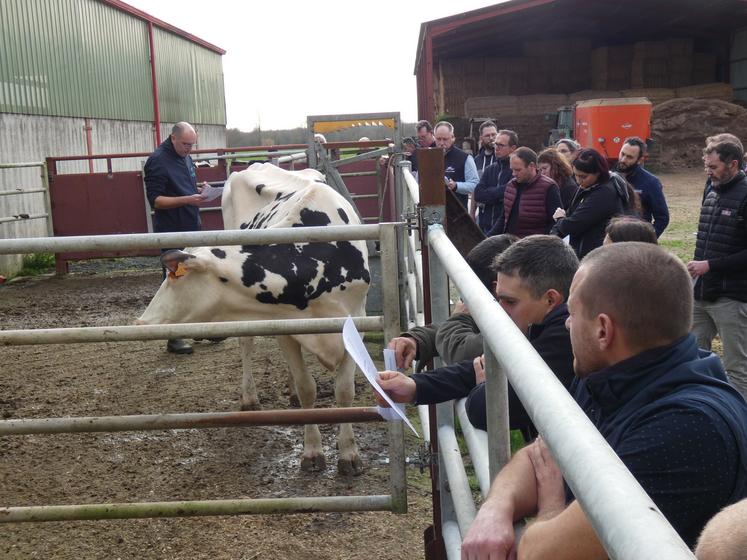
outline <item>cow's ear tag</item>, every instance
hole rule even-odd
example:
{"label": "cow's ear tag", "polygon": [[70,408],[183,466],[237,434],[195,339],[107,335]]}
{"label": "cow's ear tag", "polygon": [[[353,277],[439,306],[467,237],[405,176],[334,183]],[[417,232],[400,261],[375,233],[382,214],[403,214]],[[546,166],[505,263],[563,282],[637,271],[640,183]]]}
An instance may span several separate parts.
{"label": "cow's ear tag", "polygon": [[184,276],[187,272],[186,267],[185,267],[183,262],[179,262],[174,273],[174,277],[179,277]]}

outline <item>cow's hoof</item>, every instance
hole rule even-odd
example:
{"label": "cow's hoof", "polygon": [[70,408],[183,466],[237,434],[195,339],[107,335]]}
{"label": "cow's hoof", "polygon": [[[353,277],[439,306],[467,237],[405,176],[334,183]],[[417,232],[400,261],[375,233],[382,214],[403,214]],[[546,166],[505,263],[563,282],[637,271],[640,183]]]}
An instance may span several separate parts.
{"label": "cow's hoof", "polygon": [[293,394],[289,396],[289,403],[291,408],[300,408],[301,404],[299,399],[297,395]]}
{"label": "cow's hoof", "polygon": [[241,403],[240,408],[243,411],[255,411],[262,410],[262,405],[258,402],[256,403]]}
{"label": "cow's hoof", "polygon": [[356,455],[351,459],[346,459],[340,458],[337,463],[338,475],[343,476],[358,476],[362,474],[364,470],[362,461],[358,455]]}
{"label": "cow's hoof", "polygon": [[326,467],[326,461],[324,455],[320,454],[308,457],[310,456],[303,456],[301,460],[301,470],[305,472],[314,472],[323,471]]}

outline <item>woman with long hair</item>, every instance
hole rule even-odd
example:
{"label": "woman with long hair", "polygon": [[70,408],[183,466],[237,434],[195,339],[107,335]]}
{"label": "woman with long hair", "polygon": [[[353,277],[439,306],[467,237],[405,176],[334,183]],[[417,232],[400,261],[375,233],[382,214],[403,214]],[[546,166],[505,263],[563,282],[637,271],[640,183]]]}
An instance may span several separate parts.
{"label": "woman with long hair", "polygon": [[628,211],[631,201],[627,183],[618,175],[611,175],[607,159],[592,148],[580,149],[574,157],[572,164],[574,174],[579,188],[570,206],[567,211],[559,208],[553,217],[557,220],[550,233],[563,237],[570,236],[570,243],[580,259],[594,249],[602,245],[605,235],[606,226],[612,217],[624,214]]}
{"label": "woman with long hair", "polygon": [[559,186],[563,210],[568,209],[578,189],[578,186],[573,176],[573,171],[569,162],[554,148],[547,148],[538,154],[538,169],[544,175],[552,179]]}

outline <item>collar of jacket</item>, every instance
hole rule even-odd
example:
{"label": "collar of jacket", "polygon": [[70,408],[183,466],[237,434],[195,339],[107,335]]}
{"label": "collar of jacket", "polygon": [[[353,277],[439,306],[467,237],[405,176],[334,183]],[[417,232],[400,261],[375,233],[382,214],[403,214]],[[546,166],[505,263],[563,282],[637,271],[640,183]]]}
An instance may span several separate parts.
{"label": "collar of jacket", "polygon": [[589,375],[586,379],[586,387],[590,395],[606,415],[614,413],[642,393],[647,393],[656,385],[661,385],[661,394],[666,394],[671,386],[667,379],[674,374],[680,365],[703,358],[703,364],[699,367],[698,376],[704,379],[725,379],[720,361],[714,354],[703,351],[701,355],[695,338],[691,333],[667,345],[647,350],[611,366]]}
{"label": "collar of jacket", "polygon": [[728,190],[733,186],[740,181],[745,178],[745,174],[743,171],[739,171],[731,180],[724,184],[715,186],[711,185],[711,189],[717,192],[722,193]]}
{"label": "collar of jacket", "polygon": [[567,304],[563,302],[548,312],[540,323],[534,323],[529,325],[528,334],[528,339],[531,341],[539,337],[544,330],[549,326],[560,322],[565,323],[569,313],[568,312]]}

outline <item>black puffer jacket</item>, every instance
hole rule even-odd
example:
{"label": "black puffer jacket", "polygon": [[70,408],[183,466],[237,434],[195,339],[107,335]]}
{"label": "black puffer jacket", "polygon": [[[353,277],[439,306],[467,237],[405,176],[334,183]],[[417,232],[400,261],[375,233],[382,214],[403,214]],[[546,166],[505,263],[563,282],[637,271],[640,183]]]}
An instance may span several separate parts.
{"label": "black puffer jacket", "polygon": [[580,260],[594,249],[601,246],[604,239],[606,226],[612,217],[626,213],[629,203],[629,196],[625,180],[617,174],[611,174],[610,179],[587,188],[579,188],[567,212],[566,217],[558,220],[550,232],[551,235],[557,235],[562,238],[570,235],[570,243]]}

